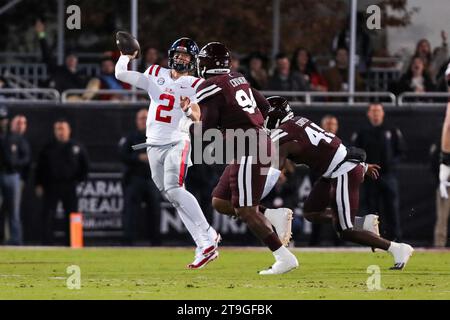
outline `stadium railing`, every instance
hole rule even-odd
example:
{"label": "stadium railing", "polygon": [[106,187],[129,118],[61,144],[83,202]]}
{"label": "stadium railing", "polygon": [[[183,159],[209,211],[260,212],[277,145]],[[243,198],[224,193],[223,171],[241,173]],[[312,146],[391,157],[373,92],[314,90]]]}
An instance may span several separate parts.
{"label": "stadium railing", "polygon": [[[396,106],[396,96],[390,92],[357,92],[353,93],[341,92],[296,92],[274,91],[261,91],[266,96],[279,95],[288,99],[293,98],[293,100],[289,102],[293,106],[340,106],[344,104],[352,106],[366,106],[370,102],[381,102],[387,106]],[[304,101],[297,101],[296,98],[300,98]]]}
{"label": "stadium railing", "polygon": [[21,88],[19,89],[0,89],[0,103],[5,102],[17,104],[25,104],[34,103],[32,104],[41,103],[60,103],[61,99],[60,93],[54,89],[41,89],[43,88],[35,89],[34,88],[28,89]]}
{"label": "stadium railing", "polygon": [[366,86],[366,90],[371,91],[388,91],[391,83],[397,81],[401,75],[401,71],[396,68],[372,67],[366,74],[365,78]]}
{"label": "stadium railing", "polygon": [[61,102],[67,104],[145,104],[149,104],[149,99],[147,91],[136,89],[138,90],[112,90],[106,89],[94,90],[74,89],[63,91],[61,98]]}
{"label": "stadium railing", "polygon": [[[368,103],[379,102],[388,107],[400,107],[411,106],[416,107],[445,106],[450,97],[450,93],[442,92],[432,92],[422,93],[406,92],[396,96],[391,92],[356,92],[351,94],[346,92],[311,92],[295,91],[291,92],[281,91],[261,91],[266,96],[278,95],[284,97],[290,101],[291,106],[296,107],[322,107],[346,106],[357,107],[366,107]],[[127,105],[131,104],[144,105],[149,103],[149,99],[148,94],[144,91],[139,89],[133,90],[110,90],[106,89],[98,90],[73,89],[64,91],[60,94],[54,89],[47,88],[31,89],[0,89],[0,102],[6,101],[21,104],[25,104],[29,102],[37,103],[51,102],[76,105],[109,105]]]}
{"label": "stadium railing", "polygon": [[[0,63],[0,75],[11,74],[22,78],[27,81],[31,83],[36,87],[49,79],[49,74],[47,66],[45,63]],[[89,77],[94,77],[100,74],[100,65],[97,63],[78,63],[78,72]]]}
{"label": "stadium railing", "polygon": [[25,63],[27,64],[19,63],[2,63],[0,66],[0,75],[5,75],[10,74],[15,76],[20,77],[29,82],[36,87],[38,87],[40,83],[48,79],[47,68],[45,64],[41,63]]}
{"label": "stadium railing", "polygon": [[446,92],[432,92],[420,93],[410,92],[406,92],[399,95],[397,99],[397,103],[400,107],[405,105],[412,106],[440,106],[445,105],[450,97],[450,93]]}

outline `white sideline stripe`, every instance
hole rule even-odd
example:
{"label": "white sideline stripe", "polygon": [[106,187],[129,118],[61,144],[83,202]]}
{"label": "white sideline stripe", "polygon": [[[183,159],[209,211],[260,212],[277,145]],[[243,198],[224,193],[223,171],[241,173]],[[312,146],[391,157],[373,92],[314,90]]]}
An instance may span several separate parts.
{"label": "white sideline stripe", "polygon": [[208,92],[204,94],[200,97],[197,98],[198,102],[199,102],[208,97],[222,90],[219,86],[218,88],[217,88],[212,91]]}
{"label": "white sideline stripe", "polygon": [[248,156],[247,158],[246,169],[246,190],[247,202],[247,206],[252,206],[252,161],[252,156]]}
{"label": "white sideline stripe", "polygon": [[245,192],[244,194],[243,177],[243,172],[245,167],[245,163],[246,157],[244,156],[242,156],[238,173],[238,179],[239,197],[239,204],[240,206],[244,206],[244,198]]}
{"label": "white sideline stripe", "polygon": [[212,90],[218,86],[214,84],[213,84],[209,86],[205,88],[204,88],[198,92],[197,93],[197,97],[198,97],[204,93],[208,91]]}

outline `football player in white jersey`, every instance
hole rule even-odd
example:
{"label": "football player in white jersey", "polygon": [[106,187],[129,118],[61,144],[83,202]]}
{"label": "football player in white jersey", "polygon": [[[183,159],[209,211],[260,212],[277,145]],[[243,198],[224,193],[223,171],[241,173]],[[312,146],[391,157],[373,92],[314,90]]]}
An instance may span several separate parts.
{"label": "football player in white jersey", "polygon": [[117,79],[147,91],[151,99],[147,120],[147,151],[153,180],[158,188],[176,209],[186,227],[197,245],[194,261],[188,265],[188,268],[195,269],[201,268],[218,257],[218,243],[221,237],[208,223],[195,197],[184,188],[184,181],[186,176],[187,168],[192,164],[190,158],[191,145],[189,133],[185,130],[181,129],[192,111],[184,112],[180,106],[180,97],[187,97],[192,101],[196,101],[196,89],[204,80],[189,75],[190,72],[195,70],[199,49],[195,42],[188,38],[181,38],[174,42],[169,51],[168,69],[157,65],[152,65],[143,73],[127,70],[128,62],[136,57],[137,52],[132,56],[122,54],[116,65],[115,74]]}

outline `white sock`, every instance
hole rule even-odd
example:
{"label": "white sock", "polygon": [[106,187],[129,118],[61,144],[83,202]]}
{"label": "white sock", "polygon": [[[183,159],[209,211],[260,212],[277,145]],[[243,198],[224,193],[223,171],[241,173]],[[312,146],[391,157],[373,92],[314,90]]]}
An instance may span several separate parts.
{"label": "white sock", "polygon": [[399,248],[400,248],[400,244],[393,241],[391,241],[391,243],[388,249],[389,252],[392,253],[393,253],[393,251]]}
{"label": "white sock", "polygon": [[275,251],[273,251],[273,254],[276,260],[282,260],[288,258],[290,258],[292,254],[286,247],[282,246],[280,248]]}

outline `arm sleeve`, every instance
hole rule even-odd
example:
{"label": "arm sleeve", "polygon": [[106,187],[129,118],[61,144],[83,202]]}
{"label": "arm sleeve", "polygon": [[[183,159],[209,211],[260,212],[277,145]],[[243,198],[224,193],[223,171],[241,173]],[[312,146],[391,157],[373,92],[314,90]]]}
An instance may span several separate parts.
{"label": "arm sleeve", "polygon": [[150,81],[146,75],[142,73],[134,71],[128,71],[127,67],[130,60],[128,56],[122,55],[117,62],[115,68],[115,75],[117,79],[121,81],[145,90],[149,91],[151,86],[154,85],[152,81]]}
{"label": "arm sleeve", "polygon": [[264,118],[266,118],[270,107],[270,105],[266,98],[257,90],[253,88],[251,88],[253,96],[254,96],[257,106],[261,112]]}

